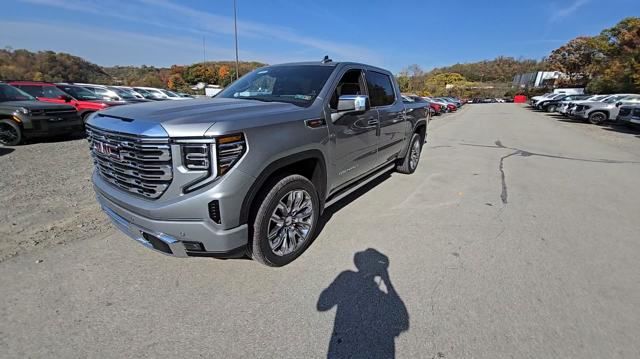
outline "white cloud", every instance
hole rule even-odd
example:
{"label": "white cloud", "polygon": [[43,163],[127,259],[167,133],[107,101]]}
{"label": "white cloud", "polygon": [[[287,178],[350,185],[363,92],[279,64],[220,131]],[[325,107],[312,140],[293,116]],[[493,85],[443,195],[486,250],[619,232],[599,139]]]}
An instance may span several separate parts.
{"label": "white cloud", "polygon": [[[126,22],[147,25],[156,29],[171,30],[172,33],[187,33],[202,36],[218,35],[228,38],[228,44],[233,45],[231,37],[234,32],[233,17],[204,12],[169,0],[140,0],[130,1],[116,0],[94,1],[89,2],[76,0],[19,0],[24,2],[54,7],[68,11],[81,12],[118,19]],[[381,59],[377,54],[363,47],[340,42],[326,40],[302,34],[290,28],[270,24],[238,20],[238,30],[241,39],[252,38],[261,39],[265,42],[271,41],[298,46],[296,50],[290,51],[291,59],[276,46],[269,52],[260,54],[250,60],[266,61],[270,63],[296,60],[300,52],[305,50],[317,57],[327,54],[335,59],[352,60],[367,62],[380,65]],[[240,48],[243,55],[249,55],[251,51],[243,51],[243,45],[241,40]]]}
{"label": "white cloud", "polygon": [[[190,64],[202,58],[202,43],[186,37],[173,37],[145,35],[131,32],[72,25],[36,22],[22,22],[0,21],[0,31],[3,35],[0,47],[10,46],[17,49],[22,48],[34,50],[51,50],[59,52],[67,52],[84,58],[89,61],[105,66],[118,65],[142,65],[169,66],[173,64]],[[232,48],[215,48],[207,51],[207,56],[229,59],[233,56],[234,52]],[[46,34],[46,41],[43,41],[43,34]]]}
{"label": "white cloud", "polygon": [[549,20],[551,22],[556,22],[562,19],[572,15],[582,7],[587,4],[591,0],[575,0],[567,6],[562,8],[556,9],[551,16]]}

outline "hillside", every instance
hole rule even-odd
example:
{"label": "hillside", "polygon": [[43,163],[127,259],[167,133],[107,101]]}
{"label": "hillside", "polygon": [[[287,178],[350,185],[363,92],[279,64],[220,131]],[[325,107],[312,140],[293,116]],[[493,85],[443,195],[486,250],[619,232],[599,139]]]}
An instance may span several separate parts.
{"label": "hillside", "polygon": [[104,83],[109,81],[110,77],[103,68],[95,64],[89,62],[77,56],[64,53],[58,53],[51,51],[31,52],[27,50],[22,50],[0,49],[0,79],[51,81],[68,81],[81,82]]}
{"label": "hillside", "polygon": [[539,61],[532,59],[516,59],[512,57],[498,57],[492,60],[488,60],[470,63],[459,63],[445,67],[433,69],[430,73],[434,75],[442,73],[456,73],[460,74],[470,81],[485,82],[511,82],[513,78],[516,74],[532,72],[544,70],[547,65],[544,61]]}
{"label": "hillside", "polygon": [[[116,84],[142,86],[165,87],[182,91],[189,91],[190,85],[199,82],[203,82],[225,86],[235,78],[235,61],[214,61],[183,66],[175,65],[170,68],[159,68],[151,66],[125,66],[103,67],[85,60],[80,57],[65,53],[58,53],[51,51],[32,52],[24,49],[0,49],[0,80],[30,80],[56,82],[82,82],[102,84]],[[241,75],[266,64],[256,62],[240,62],[239,71]]]}

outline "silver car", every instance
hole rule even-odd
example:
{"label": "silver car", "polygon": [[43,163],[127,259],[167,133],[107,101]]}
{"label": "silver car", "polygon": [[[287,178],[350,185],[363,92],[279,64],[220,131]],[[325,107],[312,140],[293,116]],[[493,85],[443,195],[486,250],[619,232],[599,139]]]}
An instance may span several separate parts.
{"label": "silver car", "polygon": [[615,94],[601,101],[589,101],[578,103],[571,113],[571,118],[578,119],[584,121],[588,121],[594,124],[600,124],[610,120],[615,120],[621,105],[626,104],[640,103],[640,95],[636,94]]}

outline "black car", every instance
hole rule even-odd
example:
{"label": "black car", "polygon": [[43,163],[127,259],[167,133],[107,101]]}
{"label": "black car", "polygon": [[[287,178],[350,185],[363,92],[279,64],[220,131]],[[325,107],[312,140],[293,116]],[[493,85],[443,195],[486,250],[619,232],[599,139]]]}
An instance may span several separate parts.
{"label": "black car", "polygon": [[0,145],[13,146],[21,144],[26,138],[45,137],[60,135],[67,135],[83,131],[84,127],[82,120],[73,106],[61,104],[56,104],[37,101],[34,97],[19,89],[5,83],[0,83]]}
{"label": "black car", "polygon": [[538,105],[538,109],[543,110],[547,112],[555,112],[557,108],[561,106],[561,101],[573,101],[586,99],[592,96],[590,95],[578,95],[575,94],[571,95],[566,95],[554,98],[555,99],[541,101]]}

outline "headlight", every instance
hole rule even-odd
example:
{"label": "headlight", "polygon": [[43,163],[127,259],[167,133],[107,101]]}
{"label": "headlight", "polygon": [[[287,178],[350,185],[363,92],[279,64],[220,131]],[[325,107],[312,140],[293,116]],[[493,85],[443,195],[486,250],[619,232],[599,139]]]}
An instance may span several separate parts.
{"label": "headlight", "polygon": [[30,110],[26,108],[22,107],[17,110],[20,114],[21,113],[25,115],[29,115],[30,114]]}
{"label": "headlight", "polygon": [[590,106],[584,106],[584,110],[587,110],[591,108]]}
{"label": "headlight", "polygon": [[233,167],[246,151],[246,143],[242,134],[234,134],[218,137],[216,140],[216,148],[217,168],[218,176],[225,174],[229,169]]}
{"label": "headlight", "polygon": [[182,145],[182,155],[183,163],[186,168],[190,170],[209,170],[211,166],[209,158],[210,158],[210,144],[189,144],[187,145]]}
{"label": "headlight", "polygon": [[174,141],[180,145],[182,164],[189,171],[204,173],[196,180],[188,184],[183,190],[186,194],[207,185],[230,170],[242,157],[246,151],[246,143],[242,134],[234,134],[206,139],[181,139]]}

